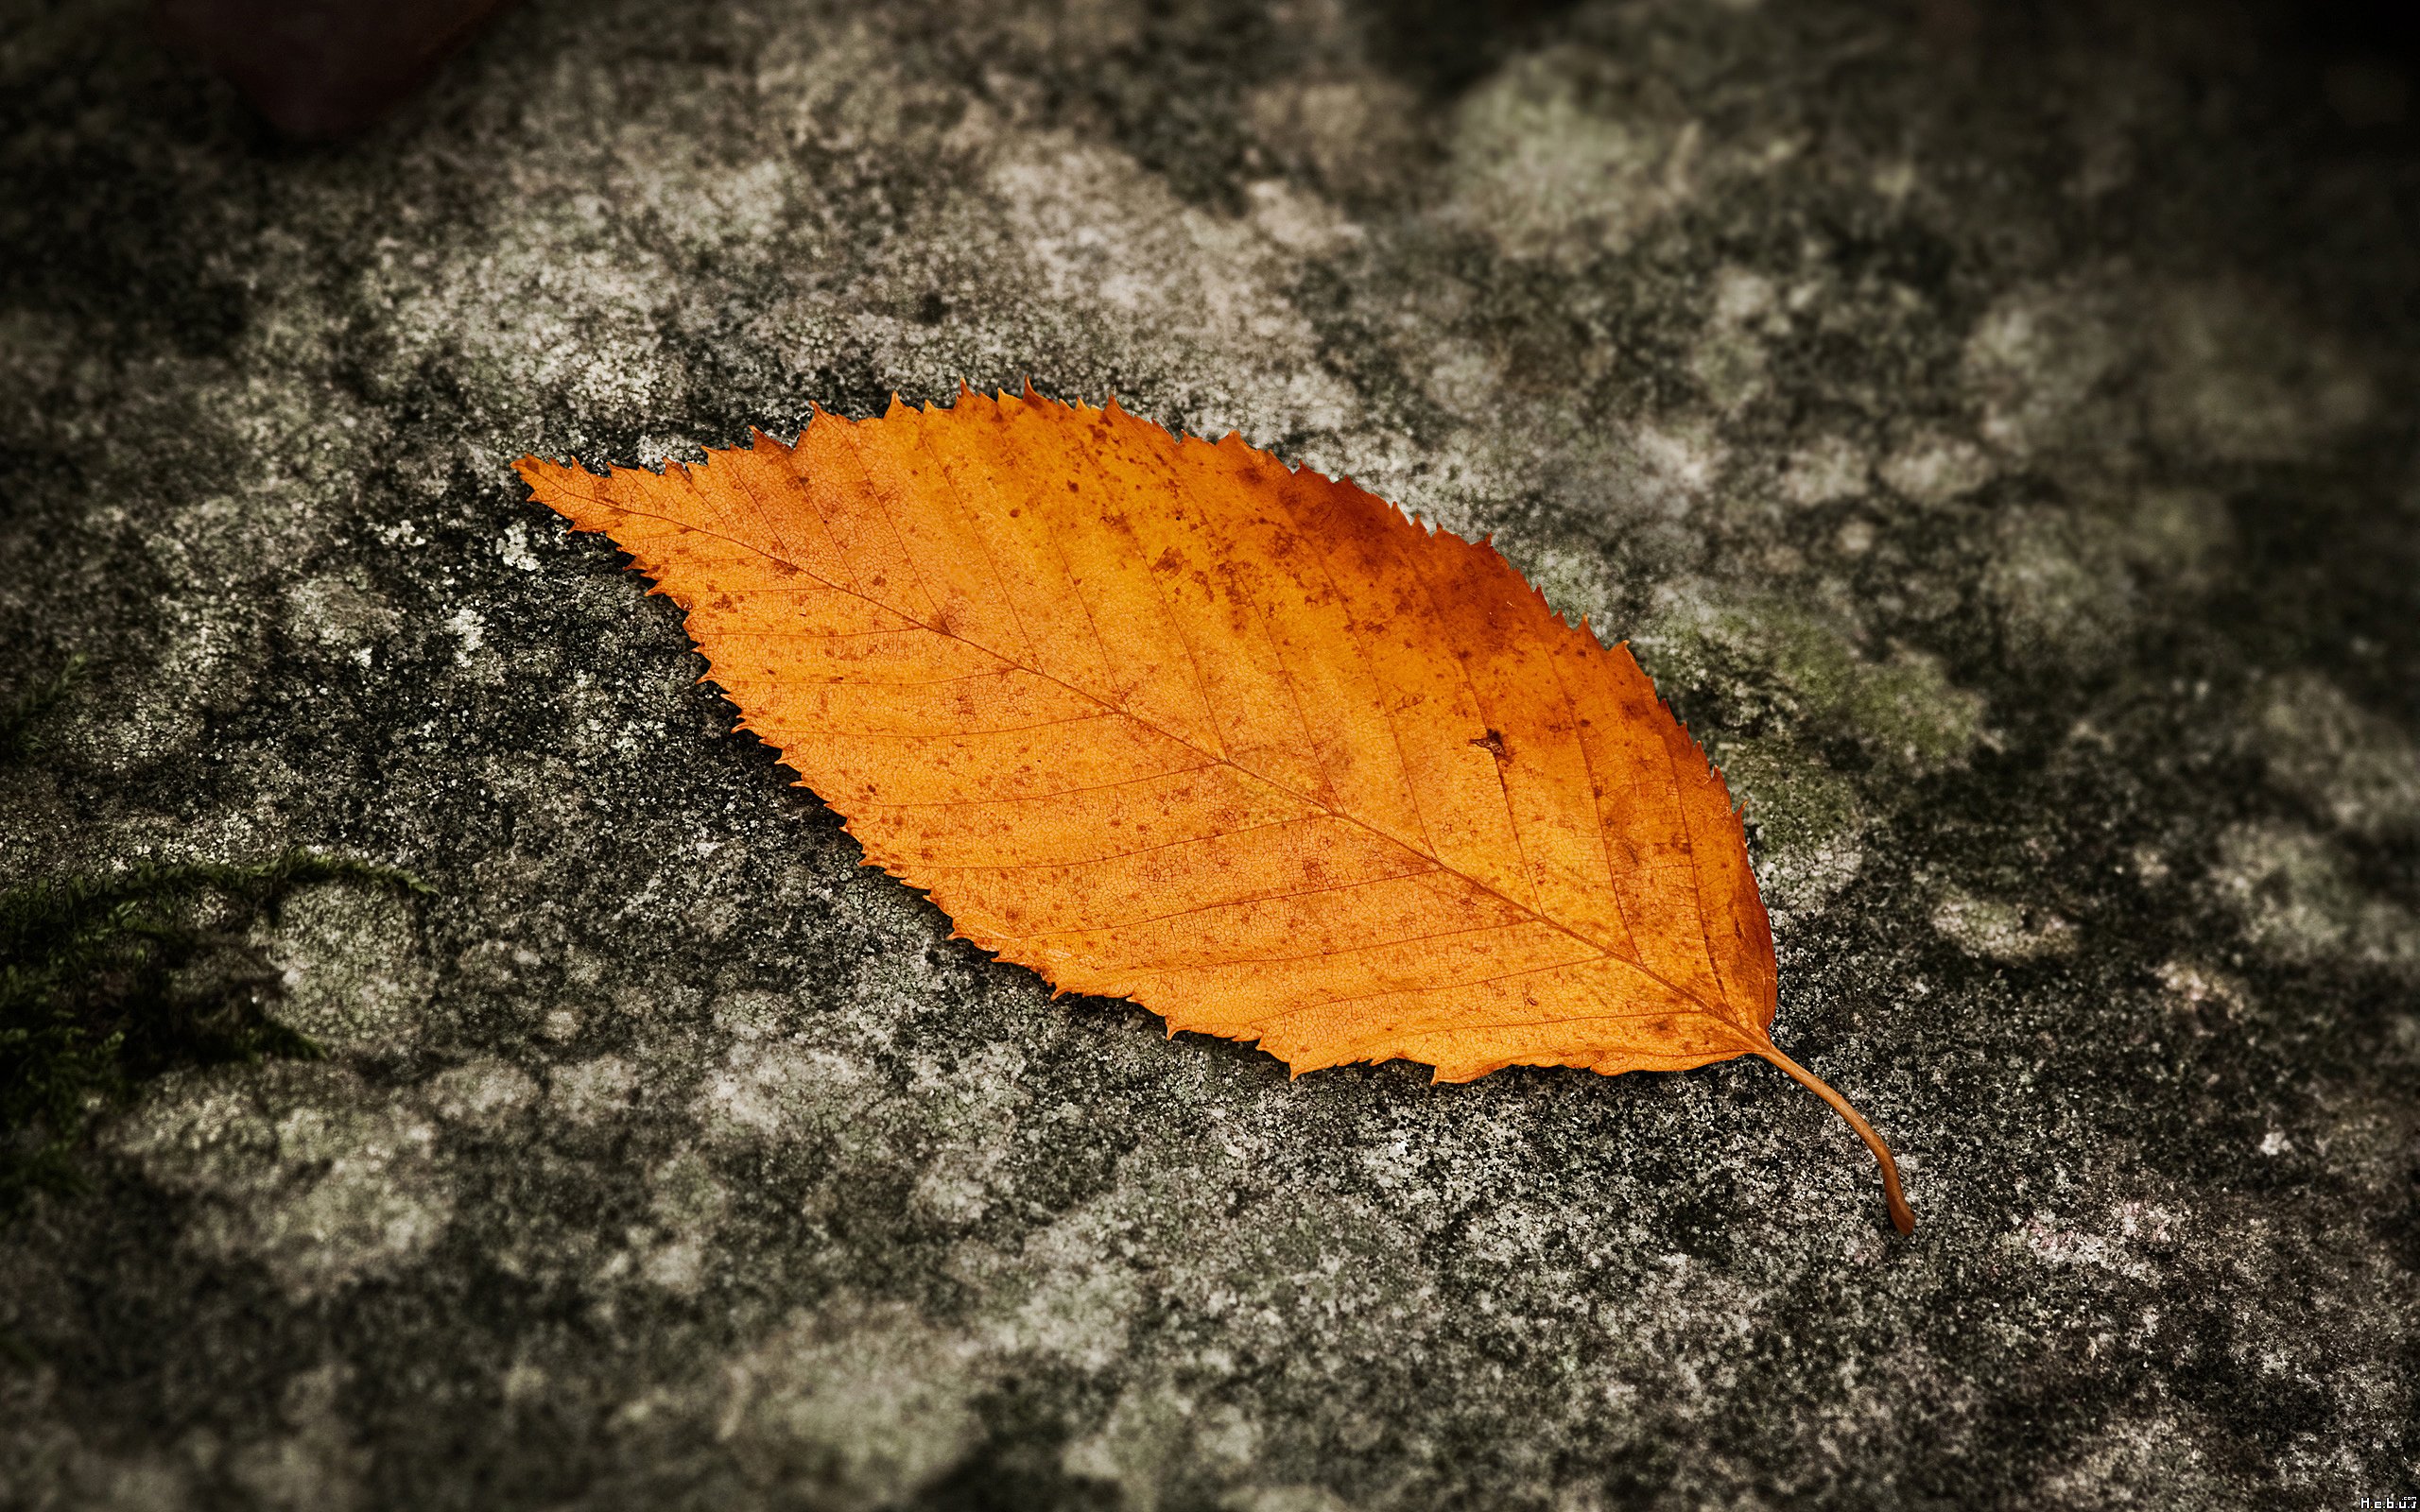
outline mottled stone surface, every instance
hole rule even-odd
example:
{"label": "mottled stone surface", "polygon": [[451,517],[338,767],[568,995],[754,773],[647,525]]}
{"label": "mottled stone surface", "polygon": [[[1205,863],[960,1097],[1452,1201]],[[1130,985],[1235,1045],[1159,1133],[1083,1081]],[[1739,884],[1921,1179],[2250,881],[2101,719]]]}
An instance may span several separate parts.
{"label": "mottled stone surface", "polygon": [[[282,146],[117,5],[7,0],[0,20],[0,618],[16,676],[79,649],[103,663],[41,766],[0,776],[0,871],[327,847],[417,868],[433,899],[325,885],[292,900],[263,938],[329,1059],[180,1075],[101,1131],[91,1189],[0,1230],[0,1504],[13,1507],[1076,1507],[1300,1512],[1390,1508],[2336,1506],[2420,1487],[2420,451],[2414,146],[2391,69],[2294,52],[2257,12],[1689,3],[1513,9],[1504,27],[1374,4],[523,5],[387,126],[334,148]],[[1887,1233],[1870,1161],[1830,1112],[1760,1063],[1660,1077],[1515,1072],[1448,1089],[1400,1064],[1309,1076],[986,960],[858,853],[699,677],[670,606],[524,497],[508,467],[525,450],[627,463],[1025,375],[1200,432],[1243,434],[1497,543],[1562,608],[1626,636],[1746,796],[1784,960],[1780,1042],[1853,1096],[1905,1153],[1920,1229]]]}

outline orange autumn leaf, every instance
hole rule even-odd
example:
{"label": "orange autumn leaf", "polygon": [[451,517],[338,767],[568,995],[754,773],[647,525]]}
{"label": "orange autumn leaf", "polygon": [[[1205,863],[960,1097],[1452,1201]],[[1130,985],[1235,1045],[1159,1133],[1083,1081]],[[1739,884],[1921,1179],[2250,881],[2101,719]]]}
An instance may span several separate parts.
{"label": "orange autumn leaf", "polygon": [[750,727],[842,816],[871,862],[930,894],[965,937],[1071,991],[1132,998],[1180,1029],[1253,1041],[1302,1071],[1405,1057],[1462,1082],[1512,1064],[1674,1072],[1751,1054],[1772,1062],[1841,1111],[1880,1160],[1893,1223],[1912,1228],[1888,1146],[1841,1096],[1773,1046],[1776,959],[1739,821],[1721,781],[1628,653],[1564,622],[1491,546],[1427,530],[1354,484],[1290,469],[1239,440],[1182,438],[1117,409],[1059,404],[1030,392],[851,422],[820,411],[797,442],[711,452],[703,466],[592,472],[530,456],[517,465],[537,496],[581,530],[604,532],[687,611],[687,628]]}

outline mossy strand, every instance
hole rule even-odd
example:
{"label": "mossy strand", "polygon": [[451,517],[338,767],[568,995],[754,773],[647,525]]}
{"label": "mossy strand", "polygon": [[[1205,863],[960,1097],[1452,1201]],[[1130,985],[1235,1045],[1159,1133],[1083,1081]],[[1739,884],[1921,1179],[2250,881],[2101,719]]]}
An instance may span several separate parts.
{"label": "mossy strand", "polygon": [[[427,894],[427,885],[405,870],[298,849],[258,864],[142,863],[106,873],[33,878],[0,890],[0,1215],[12,1214],[37,1193],[68,1191],[78,1184],[74,1154],[95,1113],[128,1099],[141,1084],[172,1069],[270,1057],[316,1057],[317,1044],[271,1017],[282,983],[246,935],[299,885],[351,880]],[[0,765],[18,764],[39,749],[37,722],[63,700],[82,676],[82,662],[71,659],[59,673],[18,695],[0,714]]]}

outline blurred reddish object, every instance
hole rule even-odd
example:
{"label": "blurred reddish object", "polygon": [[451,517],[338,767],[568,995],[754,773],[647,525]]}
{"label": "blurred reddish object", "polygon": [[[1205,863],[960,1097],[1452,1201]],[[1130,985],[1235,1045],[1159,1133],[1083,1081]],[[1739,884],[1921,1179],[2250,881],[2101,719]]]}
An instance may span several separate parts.
{"label": "blurred reddish object", "polygon": [[158,0],[157,12],[165,30],[228,78],[278,128],[299,137],[331,137],[367,126],[404,101],[507,0]]}

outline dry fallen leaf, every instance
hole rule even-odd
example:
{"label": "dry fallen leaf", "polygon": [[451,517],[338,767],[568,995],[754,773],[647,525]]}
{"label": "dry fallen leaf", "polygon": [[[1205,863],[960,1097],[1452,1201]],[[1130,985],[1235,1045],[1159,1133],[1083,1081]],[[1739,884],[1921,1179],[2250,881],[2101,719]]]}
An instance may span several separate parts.
{"label": "dry fallen leaf", "polygon": [[793,449],[763,437],[692,467],[592,472],[530,457],[518,468],[538,497],[583,530],[603,531],[687,611],[687,628],[751,727],[843,816],[872,862],[929,893],[964,936],[1069,990],[1132,998],[1183,1029],[1257,1042],[1295,1071],[1404,1057],[1461,1082],[1512,1064],[1678,1071],[1750,1054],[1767,1058],[1840,1110],[1880,1160],[1893,1223],[1912,1228],[1889,1148],[1844,1099],[1772,1045],[1776,959],[1738,820],[1722,782],[1627,652],[1564,623],[1493,548],[1422,527],[1359,487],[1285,466],[1240,441],[1182,438],[1118,410],[1063,405],[1028,391],[853,423],[820,411]]}

